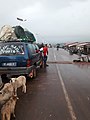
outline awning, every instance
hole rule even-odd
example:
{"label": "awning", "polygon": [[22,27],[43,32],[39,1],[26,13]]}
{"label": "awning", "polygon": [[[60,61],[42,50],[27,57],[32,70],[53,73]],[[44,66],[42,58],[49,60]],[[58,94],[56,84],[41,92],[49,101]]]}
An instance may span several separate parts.
{"label": "awning", "polygon": [[82,42],[84,43],[80,43],[76,46],[80,47],[81,46],[86,46],[84,45],[89,46],[90,46],[90,42]]}
{"label": "awning", "polygon": [[77,46],[78,42],[74,43],[67,45],[70,47]]}

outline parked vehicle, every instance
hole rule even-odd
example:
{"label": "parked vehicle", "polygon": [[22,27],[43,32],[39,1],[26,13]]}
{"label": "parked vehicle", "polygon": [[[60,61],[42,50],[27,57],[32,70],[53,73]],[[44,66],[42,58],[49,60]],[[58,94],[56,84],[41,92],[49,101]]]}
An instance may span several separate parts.
{"label": "parked vehicle", "polygon": [[38,51],[37,53],[34,46],[35,45],[29,42],[14,41],[2,42],[4,41],[0,42],[0,74],[1,76],[6,75],[12,77],[10,76],[21,75],[25,75],[31,77],[36,77],[36,67],[41,65],[42,60],[40,58],[40,54]]}

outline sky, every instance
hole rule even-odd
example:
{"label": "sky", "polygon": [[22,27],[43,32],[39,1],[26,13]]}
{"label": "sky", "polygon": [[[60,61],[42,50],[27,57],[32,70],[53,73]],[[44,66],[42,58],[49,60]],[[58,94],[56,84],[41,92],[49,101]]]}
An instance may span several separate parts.
{"label": "sky", "polygon": [[[57,43],[75,41],[90,41],[90,0],[13,0],[15,1],[9,0],[2,0],[0,6],[0,28],[5,25],[9,25],[13,26],[20,25],[25,28],[26,28],[33,33],[36,38],[37,42],[43,43],[41,42],[48,43]],[[17,17],[21,18],[24,20],[26,19],[26,21],[22,21],[17,20]]]}

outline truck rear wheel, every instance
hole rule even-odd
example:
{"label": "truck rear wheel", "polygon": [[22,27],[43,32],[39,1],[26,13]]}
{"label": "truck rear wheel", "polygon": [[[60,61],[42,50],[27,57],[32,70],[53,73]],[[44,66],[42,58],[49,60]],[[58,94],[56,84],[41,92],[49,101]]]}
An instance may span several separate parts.
{"label": "truck rear wheel", "polygon": [[31,72],[30,71],[29,76],[31,79],[36,78],[37,74],[36,73],[36,68],[33,68]]}

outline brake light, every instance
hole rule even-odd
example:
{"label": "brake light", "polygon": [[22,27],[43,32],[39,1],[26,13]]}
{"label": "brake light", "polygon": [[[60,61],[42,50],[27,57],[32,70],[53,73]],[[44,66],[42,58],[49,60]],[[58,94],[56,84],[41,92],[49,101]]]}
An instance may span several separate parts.
{"label": "brake light", "polygon": [[27,67],[30,67],[30,63],[31,63],[29,58],[27,61]]}

